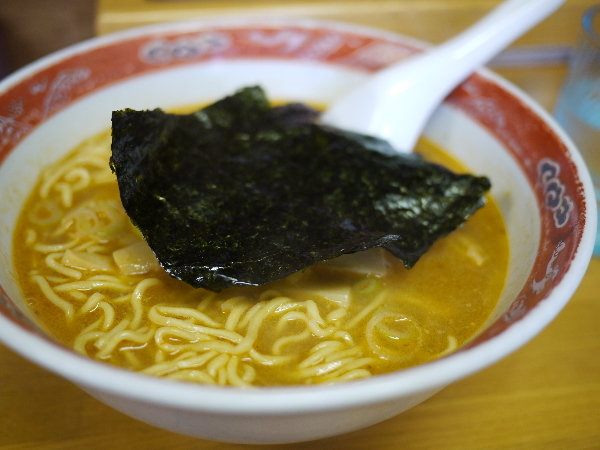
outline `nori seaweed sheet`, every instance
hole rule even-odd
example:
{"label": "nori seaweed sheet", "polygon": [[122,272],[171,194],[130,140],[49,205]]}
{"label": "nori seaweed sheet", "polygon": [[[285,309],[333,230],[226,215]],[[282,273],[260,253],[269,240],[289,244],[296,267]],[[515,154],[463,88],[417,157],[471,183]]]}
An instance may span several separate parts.
{"label": "nori seaweed sheet", "polygon": [[148,111],[123,110],[113,112],[111,169],[116,173],[123,205],[135,226],[139,228],[167,273],[192,285],[216,292],[235,285],[259,285],[282,278],[312,265],[344,254],[382,246],[399,258],[410,269],[436,240],[457,228],[484,204],[484,196],[491,186],[488,178],[454,173],[417,156],[396,153],[386,141],[317,124],[315,111],[302,105],[271,107],[261,87],[248,87],[189,115],[168,114],[159,109]]}

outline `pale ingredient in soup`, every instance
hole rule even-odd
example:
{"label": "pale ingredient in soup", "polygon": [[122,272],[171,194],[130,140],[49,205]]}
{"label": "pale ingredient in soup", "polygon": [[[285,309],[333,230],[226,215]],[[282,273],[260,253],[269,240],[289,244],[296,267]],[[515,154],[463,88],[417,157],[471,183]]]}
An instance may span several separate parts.
{"label": "pale ingredient in soup", "polygon": [[[21,287],[33,313],[52,336],[77,352],[118,366],[168,378],[222,385],[253,386],[338,382],[362,378],[415,365],[446,355],[472,338],[488,318],[502,292],[507,267],[508,245],[500,213],[491,200],[461,228],[437,242],[410,271],[383,249],[375,249],[319,264],[279,281],[256,287],[235,287],[216,293],[194,288],[165,274],[121,207],[116,181],[107,163],[110,155],[110,133],[105,133],[84,143],[66,158],[45,170],[22,211],[14,238],[15,262]],[[427,158],[451,167],[455,163],[432,145],[421,141],[419,149]]]}

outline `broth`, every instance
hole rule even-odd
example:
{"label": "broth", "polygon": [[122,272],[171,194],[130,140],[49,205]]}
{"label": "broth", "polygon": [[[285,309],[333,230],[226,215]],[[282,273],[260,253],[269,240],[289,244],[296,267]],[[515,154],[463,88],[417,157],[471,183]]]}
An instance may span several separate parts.
{"label": "broth", "polygon": [[[384,249],[371,250],[314,266],[285,279],[257,287],[230,288],[218,294],[192,287],[167,275],[158,265],[138,231],[131,224],[120,203],[117,183],[109,167],[110,135],[109,131],[84,142],[64,159],[45,170],[21,212],[14,237],[14,261],[22,291],[31,310],[50,335],[76,352],[120,367],[169,378],[222,385],[253,386],[323,383],[353,380],[421,364],[452,352],[473,337],[489,317],[502,292],[508,265],[508,241],[500,213],[492,198],[462,227],[436,243],[410,271]],[[428,141],[419,141],[418,150],[425,158],[458,171],[462,169],[458,163]]]}

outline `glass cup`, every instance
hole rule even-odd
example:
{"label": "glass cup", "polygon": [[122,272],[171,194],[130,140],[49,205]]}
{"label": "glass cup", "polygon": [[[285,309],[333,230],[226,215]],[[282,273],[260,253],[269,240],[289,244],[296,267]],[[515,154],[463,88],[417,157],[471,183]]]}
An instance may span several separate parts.
{"label": "glass cup", "polygon": [[[555,107],[554,115],[578,147],[586,162],[594,182],[597,202],[600,198],[600,3],[588,9],[582,17],[582,27],[578,43],[569,62],[569,70]],[[600,257],[600,227],[596,236],[594,254]]]}

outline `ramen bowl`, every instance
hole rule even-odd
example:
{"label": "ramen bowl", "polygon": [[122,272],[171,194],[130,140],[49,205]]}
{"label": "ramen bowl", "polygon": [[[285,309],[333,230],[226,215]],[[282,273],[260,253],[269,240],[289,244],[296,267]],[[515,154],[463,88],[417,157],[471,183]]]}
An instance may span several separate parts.
{"label": "ramen bowl", "polygon": [[262,85],[270,98],[326,105],[374,72],[423,49],[424,44],[400,35],[353,25],[309,20],[227,18],[159,25],[92,39],[51,55],[11,75],[0,84],[0,340],[22,356],[67,379],[106,404],[141,421],[171,431],[210,440],[240,443],[285,443],[306,441],[349,432],[384,420],[415,406],[451,383],[491,365],[527,343],[557,315],[577,288],[591,257],[596,223],[594,195],[590,178],[577,150],[548,114],[523,93],[491,72],[481,71],[468,78],[436,109],[423,134],[466,164],[471,172],[488,176],[506,224],[511,248],[508,277],[499,303],[486,325],[467,345],[444,358],[401,371],[340,384],[243,389],[202,385],[151,377],[85,358],[47,337],[29,310],[14,277],[12,238],[17,217],[43,167],[61,158],[81,141],[110,127],[111,111],[125,108],[148,109],[208,103],[245,86]]}

